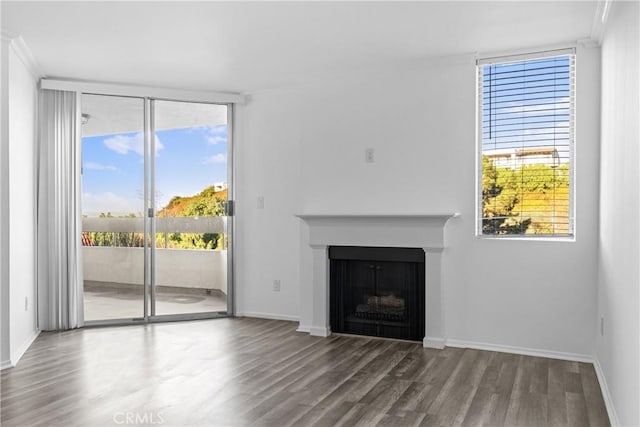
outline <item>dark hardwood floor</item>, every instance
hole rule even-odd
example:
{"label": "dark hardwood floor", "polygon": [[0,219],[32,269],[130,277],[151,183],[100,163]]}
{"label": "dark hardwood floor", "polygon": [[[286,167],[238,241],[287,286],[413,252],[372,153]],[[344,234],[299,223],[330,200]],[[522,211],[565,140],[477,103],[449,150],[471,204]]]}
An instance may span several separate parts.
{"label": "dark hardwood floor", "polygon": [[236,426],[376,426],[608,426],[609,422],[593,367],[588,364],[477,350],[449,348],[443,350],[425,349],[417,343],[332,335],[326,339],[295,332],[296,323],[255,319],[218,319],[204,321],[87,329],[58,333],[42,333],[26,353],[17,367],[1,372],[1,426],[66,426],[143,425],[185,426],[205,425]]}

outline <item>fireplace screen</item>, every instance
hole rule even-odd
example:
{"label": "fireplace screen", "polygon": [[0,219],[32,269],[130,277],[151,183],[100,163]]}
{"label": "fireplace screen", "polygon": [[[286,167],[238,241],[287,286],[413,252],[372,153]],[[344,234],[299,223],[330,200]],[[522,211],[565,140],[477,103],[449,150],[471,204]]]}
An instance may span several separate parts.
{"label": "fireplace screen", "polygon": [[329,251],[330,265],[330,321],[332,331],[338,332],[422,341],[424,335],[424,291],[425,287],[424,268],[425,255],[423,249],[403,248],[355,247],[331,247]]}

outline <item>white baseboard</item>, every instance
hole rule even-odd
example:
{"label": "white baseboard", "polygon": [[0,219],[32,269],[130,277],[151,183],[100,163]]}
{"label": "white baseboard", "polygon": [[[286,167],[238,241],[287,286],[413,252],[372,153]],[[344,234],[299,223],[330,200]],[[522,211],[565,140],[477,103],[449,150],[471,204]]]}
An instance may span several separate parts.
{"label": "white baseboard", "polygon": [[21,346],[14,352],[12,352],[11,359],[11,365],[15,367],[18,363],[21,358],[34,341],[40,333],[40,329],[33,332],[32,336],[25,340]]}
{"label": "white baseboard", "polygon": [[613,402],[603,370],[597,357],[596,357],[593,362],[597,378],[600,385],[601,390],[605,404],[606,409],[608,414],[611,426],[620,426],[620,424]]}
{"label": "white baseboard", "polygon": [[10,360],[5,360],[0,362],[0,370],[2,370],[14,367]]}
{"label": "white baseboard", "polygon": [[452,339],[446,339],[446,345],[451,347],[466,348],[470,348],[480,350],[492,351],[510,353],[531,356],[572,361],[588,363],[594,363],[594,358],[590,355],[578,354],[536,349],[496,344],[474,342]]}
{"label": "white baseboard", "polygon": [[327,337],[331,335],[331,331],[329,327],[320,327],[310,326],[309,331],[310,335],[315,336],[323,337]]}
{"label": "white baseboard", "polygon": [[257,312],[242,312],[240,313],[236,313],[236,317],[243,317],[258,318],[274,320],[295,321],[299,321],[299,316],[285,315]]}
{"label": "white baseboard", "polygon": [[445,339],[443,338],[428,337],[424,337],[423,342],[423,347],[425,348],[444,349],[445,347]]}
{"label": "white baseboard", "polygon": [[309,325],[305,325],[299,324],[298,328],[296,330],[297,332],[301,332],[308,333],[310,332],[311,326]]}

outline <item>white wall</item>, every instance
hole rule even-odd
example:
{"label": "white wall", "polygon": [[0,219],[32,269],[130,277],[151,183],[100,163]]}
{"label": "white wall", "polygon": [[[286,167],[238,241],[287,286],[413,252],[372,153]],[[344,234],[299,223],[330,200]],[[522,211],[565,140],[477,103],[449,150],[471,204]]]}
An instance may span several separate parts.
{"label": "white wall", "polygon": [[[298,189],[300,178],[300,113],[297,109],[297,94],[295,90],[284,90],[271,93],[267,96],[256,96],[249,100],[249,106],[236,108],[236,140],[235,149],[236,163],[236,194],[241,195],[237,202],[235,277],[236,285],[236,310],[238,315],[273,316],[296,319],[299,308],[299,224],[292,214],[298,210]],[[273,291],[273,280],[280,280],[282,290],[277,293]],[[257,196],[264,196],[264,209],[257,209]]]}
{"label": "white wall", "polygon": [[640,177],[638,173],[640,136],[638,122],[640,115],[639,85],[640,77],[640,49],[638,24],[640,20],[639,6],[637,2],[612,2],[602,46],[602,95],[600,201],[600,228],[598,302],[598,318],[604,317],[604,337],[597,333],[597,360],[620,424],[627,426],[640,426],[640,316],[640,296],[638,288],[640,281],[640,229],[637,223],[640,217],[639,200]]}
{"label": "white wall", "polygon": [[[599,50],[579,49],[578,55],[577,238],[575,242],[479,240],[474,235],[475,207],[475,66],[471,57],[456,57],[328,78],[289,88],[256,93],[238,112],[237,174],[238,194],[238,308],[240,313],[262,313],[294,319],[300,313],[299,280],[307,280],[310,254],[295,212],[461,212],[462,218],[450,221],[446,231],[448,248],[443,257],[443,287],[445,291],[446,335],[451,340],[528,348],[584,356],[593,354],[593,327],[596,302],[597,187],[599,116]],[[375,149],[376,163],[365,163],[364,151],[368,146]],[[273,292],[271,281],[276,278],[282,279],[281,293]],[[265,195],[265,209],[256,208],[256,197]]]}
{"label": "white wall", "polygon": [[[3,245],[7,245],[7,259],[3,251],[3,324],[6,317],[5,309],[9,310],[8,328],[9,338],[6,337],[6,328],[3,328],[3,356],[2,365],[6,366],[8,362],[14,365],[37,334],[35,302],[35,135],[37,80],[23,60],[14,42],[3,41],[3,47],[8,48],[2,59],[7,61],[3,69],[8,74],[3,81],[3,104],[9,108],[2,112],[8,126],[3,133],[3,157],[7,156],[2,169],[3,197],[3,220],[8,229],[3,231],[2,237]],[[8,296],[8,305],[4,300]]]}
{"label": "white wall", "polygon": [[10,330],[9,255],[9,163],[9,120],[8,109],[9,105],[8,88],[8,74],[9,41],[3,37],[0,52],[0,89],[1,93],[0,116],[0,230],[0,369],[10,365]]}

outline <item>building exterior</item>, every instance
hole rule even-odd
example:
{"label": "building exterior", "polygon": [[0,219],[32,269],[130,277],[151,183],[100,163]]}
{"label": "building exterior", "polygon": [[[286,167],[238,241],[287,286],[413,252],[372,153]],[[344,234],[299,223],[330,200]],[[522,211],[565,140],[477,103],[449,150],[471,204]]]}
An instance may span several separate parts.
{"label": "building exterior", "polygon": [[556,167],[563,163],[557,147],[551,146],[544,146],[542,147],[512,148],[506,149],[483,150],[483,155],[488,157],[493,163],[494,167],[499,167],[517,169],[523,166],[536,165],[541,164]]}

